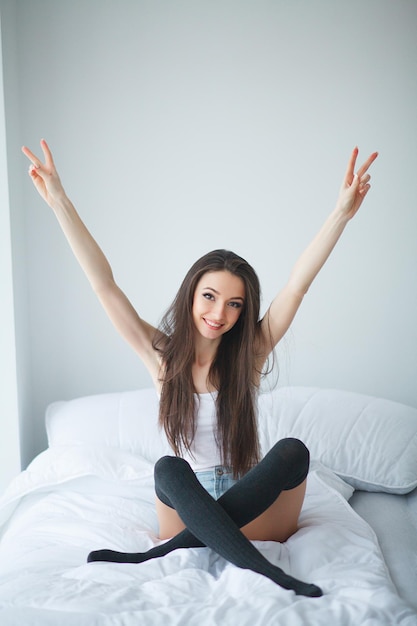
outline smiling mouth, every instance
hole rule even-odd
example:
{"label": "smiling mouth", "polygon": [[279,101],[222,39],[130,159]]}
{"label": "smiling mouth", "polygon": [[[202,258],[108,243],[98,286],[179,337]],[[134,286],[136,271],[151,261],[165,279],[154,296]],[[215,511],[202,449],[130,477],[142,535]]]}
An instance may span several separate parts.
{"label": "smiling mouth", "polygon": [[204,321],[209,328],[214,330],[218,330],[223,327],[223,324],[216,323],[208,320],[205,318],[203,318]]}

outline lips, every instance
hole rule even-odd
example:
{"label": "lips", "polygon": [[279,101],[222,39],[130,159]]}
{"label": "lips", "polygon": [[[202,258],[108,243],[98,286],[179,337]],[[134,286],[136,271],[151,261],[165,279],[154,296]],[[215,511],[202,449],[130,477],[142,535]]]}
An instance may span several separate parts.
{"label": "lips", "polygon": [[205,318],[203,318],[204,321],[209,328],[213,330],[217,330],[221,329],[224,325],[224,324],[217,323],[209,320]]}

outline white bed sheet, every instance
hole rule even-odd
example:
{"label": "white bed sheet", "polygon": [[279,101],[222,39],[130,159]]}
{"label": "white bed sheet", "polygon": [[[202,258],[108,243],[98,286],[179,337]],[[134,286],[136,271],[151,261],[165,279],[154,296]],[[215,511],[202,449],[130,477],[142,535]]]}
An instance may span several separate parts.
{"label": "white bed sheet", "polygon": [[413,608],[400,599],[391,580],[373,530],[352,510],[347,501],[352,492],[351,488],[317,462],[312,463],[299,531],[284,544],[254,542],[267,558],[298,578],[321,585],[325,594],[322,598],[306,598],[285,590],[260,575],[236,568],[207,548],[179,550],[163,558],[140,564],[85,563],[88,551],[107,547],[123,551],[144,551],[156,544],[157,520],[154,505],[152,463],[122,450],[84,445],[55,447],[44,452],[14,481],[2,500],[0,510],[2,529],[0,548],[0,621],[2,625],[46,626],[50,624],[88,626],[170,625],[205,626],[304,625],[325,626],[417,626],[417,615]]}

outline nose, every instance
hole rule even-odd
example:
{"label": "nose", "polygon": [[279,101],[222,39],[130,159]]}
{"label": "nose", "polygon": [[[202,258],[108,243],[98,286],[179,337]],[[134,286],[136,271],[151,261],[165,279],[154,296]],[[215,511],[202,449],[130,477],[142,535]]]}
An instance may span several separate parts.
{"label": "nose", "polygon": [[216,303],[212,310],[212,314],[214,317],[217,322],[225,317],[225,312],[226,308],[224,303],[222,302],[216,302]]}

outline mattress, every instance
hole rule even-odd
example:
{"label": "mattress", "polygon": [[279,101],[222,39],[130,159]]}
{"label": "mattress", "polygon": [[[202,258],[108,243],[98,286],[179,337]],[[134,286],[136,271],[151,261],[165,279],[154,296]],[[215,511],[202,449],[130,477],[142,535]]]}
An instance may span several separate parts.
{"label": "mattress", "polygon": [[401,495],[355,491],[350,501],[352,508],[371,526],[375,533],[393,582],[400,596],[417,610],[417,490],[413,490],[410,494]]}

